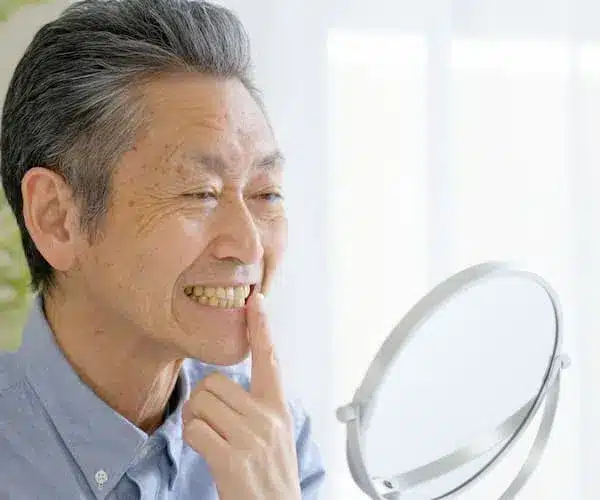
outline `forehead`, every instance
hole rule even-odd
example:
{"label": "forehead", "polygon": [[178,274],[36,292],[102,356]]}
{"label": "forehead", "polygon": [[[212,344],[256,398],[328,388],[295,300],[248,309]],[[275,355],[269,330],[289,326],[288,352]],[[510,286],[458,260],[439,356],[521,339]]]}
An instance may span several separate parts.
{"label": "forehead", "polygon": [[274,136],[263,110],[243,84],[237,79],[219,79],[194,73],[162,77],[147,84],[143,87],[142,100],[145,113],[145,122],[137,143],[162,158],[196,156],[200,153],[218,156],[231,165],[241,160],[254,161],[258,157],[272,153],[276,148]]}

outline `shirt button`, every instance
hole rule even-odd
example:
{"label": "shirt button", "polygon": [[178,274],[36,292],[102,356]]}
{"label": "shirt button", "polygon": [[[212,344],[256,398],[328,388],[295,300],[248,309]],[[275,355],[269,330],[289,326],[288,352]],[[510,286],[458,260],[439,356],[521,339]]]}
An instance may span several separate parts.
{"label": "shirt button", "polygon": [[95,480],[99,488],[100,488],[108,481],[108,477],[107,473],[103,470],[100,470],[96,472],[95,476]]}

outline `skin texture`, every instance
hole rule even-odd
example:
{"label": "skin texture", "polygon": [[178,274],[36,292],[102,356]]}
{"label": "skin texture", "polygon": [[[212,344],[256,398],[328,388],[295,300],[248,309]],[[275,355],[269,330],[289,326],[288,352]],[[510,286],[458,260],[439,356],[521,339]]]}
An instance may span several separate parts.
{"label": "skin texture", "polygon": [[[91,240],[79,227],[80,208],[62,178],[44,167],[30,169],[22,182],[25,221],[36,246],[57,272],[57,288],[44,297],[45,311],[58,343],[82,380],[115,410],[148,433],[158,428],[184,357],[221,365],[237,364],[252,352],[258,375],[253,374],[251,395],[224,377],[211,376],[195,390],[188,405],[196,410],[186,414],[185,435],[190,445],[205,456],[214,473],[221,498],[297,498],[298,482],[292,433],[281,390],[266,320],[257,305],[231,310],[210,308],[191,301],[184,293],[185,286],[254,284],[253,300],[266,291],[285,250],[287,226],[282,196],[282,162],[271,128],[260,107],[238,80],[220,80],[192,73],[160,77],[141,89],[147,118],[132,147],[121,158],[114,172],[110,206],[97,237]],[[282,464],[268,473],[250,465],[260,463]],[[224,470],[233,464],[240,473],[235,482]],[[220,405],[205,404],[208,392],[221,400]],[[213,429],[216,421],[228,425],[227,429]],[[241,412],[245,421],[233,418]]]}

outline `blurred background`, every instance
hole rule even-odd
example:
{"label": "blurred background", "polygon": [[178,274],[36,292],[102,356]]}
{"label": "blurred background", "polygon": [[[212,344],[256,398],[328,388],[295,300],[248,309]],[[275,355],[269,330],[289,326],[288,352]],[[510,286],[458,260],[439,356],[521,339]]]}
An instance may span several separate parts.
{"label": "blurred background", "polygon": [[[596,382],[600,374],[600,307],[596,306],[600,281],[600,237],[595,227],[600,214],[600,4],[595,0],[318,0],[233,0],[217,2],[236,10],[252,36],[258,83],[263,88],[274,125],[290,164],[286,173],[290,232],[288,257],[269,303],[289,390],[301,397],[313,417],[315,432],[331,472],[324,498],[355,499],[364,498],[352,483],[345,464],[344,428],[335,419],[335,408],[348,402],[382,340],[410,306],[440,280],[466,266],[488,260],[517,260],[547,278],[559,293],[565,316],[565,349],[574,361],[566,376],[555,430],[541,466],[519,498],[553,500],[600,498],[600,387]],[[27,299],[27,276],[10,212],[0,207],[0,347],[15,349]],[[0,26],[0,91],[3,96],[13,68],[38,26],[54,17],[70,2],[58,0],[23,7]],[[0,17],[9,3],[0,0]]]}

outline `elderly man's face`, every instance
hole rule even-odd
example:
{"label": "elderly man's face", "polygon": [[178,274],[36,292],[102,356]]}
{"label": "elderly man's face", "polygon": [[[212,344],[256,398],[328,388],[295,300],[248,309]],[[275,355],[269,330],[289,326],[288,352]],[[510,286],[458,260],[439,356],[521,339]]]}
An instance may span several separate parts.
{"label": "elderly man's face", "polygon": [[243,303],[253,285],[265,290],[284,251],[287,227],[282,198],[282,167],[276,144],[264,114],[244,86],[237,80],[225,81],[191,74],[157,80],[148,86],[144,98],[150,118],[135,142],[135,146],[122,157],[113,177],[111,205],[99,241],[79,252],[79,270],[88,293],[119,329],[150,339],[172,352],[216,364],[233,364],[244,358],[248,351]]}

